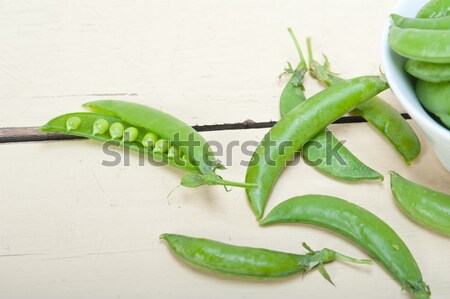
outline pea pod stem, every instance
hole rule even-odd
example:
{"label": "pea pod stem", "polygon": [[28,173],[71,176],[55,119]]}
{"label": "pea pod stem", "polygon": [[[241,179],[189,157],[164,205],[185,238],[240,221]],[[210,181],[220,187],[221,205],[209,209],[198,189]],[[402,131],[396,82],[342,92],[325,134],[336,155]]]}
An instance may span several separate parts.
{"label": "pea pod stem", "polygon": [[[403,158],[406,164],[410,164],[420,153],[421,149],[420,141],[414,131],[408,123],[395,108],[379,97],[376,96],[371,99],[357,106],[354,110],[349,113],[353,114],[360,115],[369,122],[370,125],[374,128],[392,144],[395,149]],[[307,38],[308,57],[310,70],[310,74],[318,80],[327,86],[332,86],[344,80],[335,73],[330,71],[328,58],[324,55],[325,61],[323,65],[316,61],[313,56],[311,43],[311,39]]]}
{"label": "pea pod stem", "polygon": [[264,226],[275,224],[301,223],[315,225],[337,233],[349,239],[357,244],[376,260],[380,262],[400,283],[403,289],[408,290],[415,298],[429,298],[430,294],[429,288],[423,280],[420,270],[414,258],[406,245],[392,228],[379,218],[363,208],[339,198],[325,195],[310,194],[291,198],[279,204],[259,223]]}
{"label": "pea pod stem", "polygon": [[288,276],[303,272],[304,273],[308,272],[314,268],[318,268],[323,277],[327,280],[332,283],[330,278],[323,265],[338,259],[352,263],[363,264],[370,264],[371,260],[363,260],[351,258],[327,248],[317,251],[313,251],[309,246],[304,243],[301,244],[309,251],[306,255],[302,255],[259,248],[232,245],[212,240],[167,233],[160,236],[160,239],[167,241],[172,251],[182,259],[192,265],[199,268],[217,273],[252,278],[279,278]]}
{"label": "pea pod stem", "polygon": [[294,43],[297,50],[298,56],[299,54],[300,61],[296,68],[296,71],[298,71],[302,70],[307,71],[307,65],[306,60],[304,56],[298,41],[292,29],[293,28],[288,28],[288,31]]}

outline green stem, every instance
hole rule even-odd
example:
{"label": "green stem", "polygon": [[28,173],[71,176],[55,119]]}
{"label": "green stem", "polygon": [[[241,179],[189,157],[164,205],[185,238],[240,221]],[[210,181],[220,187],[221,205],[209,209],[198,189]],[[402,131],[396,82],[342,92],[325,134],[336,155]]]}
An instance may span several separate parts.
{"label": "green stem", "polygon": [[211,182],[215,185],[231,186],[235,187],[248,188],[258,188],[259,186],[258,184],[254,184],[237,182],[230,181],[221,179],[222,178],[219,178]]}
{"label": "green stem", "polygon": [[372,264],[372,260],[368,259],[358,259],[347,256],[336,252],[335,253],[336,258],[343,261],[355,263],[360,264]]}
{"label": "green stem", "polygon": [[311,64],[314,60],[313,55],[311,41],[311,37],[307,37],[306,41],[307,45],[308,59],[310,66]]}
{"label": "green stem", "polygon": [[337,75],[329,70],[329,63],[327,58],[324,54],[325,62],[323,65],[318,62],[314,60],[311,42],[311,38],[309,36],[307,39],[308,61],[309,65],[310,73],[313,77],[317,79],[327,86],[330,86],[343,80]]}
{"label": "green stem", "polygon": [[288,27],[288,31],[295,45],[300,59],[300,63],[298,65],[296,69],[296,71],[298,71],[302,69],[307,69],[307,64],[300,46],[296,37],[292,29]]}

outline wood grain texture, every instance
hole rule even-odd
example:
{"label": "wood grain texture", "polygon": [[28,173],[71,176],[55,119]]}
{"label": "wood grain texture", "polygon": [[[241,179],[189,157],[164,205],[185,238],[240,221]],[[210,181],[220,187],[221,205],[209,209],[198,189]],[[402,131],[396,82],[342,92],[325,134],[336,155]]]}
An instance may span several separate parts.
{"label": "wood grain texture", "polygon": [[[73,1],[43,0],[39,1],[0,1],[0,41],[0,127],[27,126],[39,126],[55,115],[82,110],[81,104],[90,100],[112,98],[136,101],[171,113],[192,125],[198,124],[233,123],[251,119],[256,122],[279,120],[278,99],[285,81],[278,82],[277,78],[287,61],[297,64],[297,53],[285,28],[292,27],[301,41],[311,35],[318,58],[323,51],[330,57],[333,69],[346,77],[379,73],[380,61],[380,43],[381,33],[389,12],[395,3],[391,0],[332,0],[246,1],[234,0],[150,1],[146,0],[128,1],[119,0]],[[307,92],[309,96],[320,89],[312,79],[307,79]],[[385,92],[384,97],[401,110],[391,92]]]}
{"label": "wood grain texture", "polygon": [[[38,127],[15,127],[13,128],[0,128],[0,143],[15,142],[41,141],[52,140],[81,139],[84,137],[73,136],[60,133],[48,132],[41,132]],[[246,121],[239,123],[216,124],[212,125],[196,125],[192,127],[199,132],[233,130],[264,128],[269,128],[275,125],[276,121],[262,122],[254,122],[251,120],[246,120]],[[360,116],[343,116],[332,123],[338,123],[342,124],[366,122],[367,121]],[[403,112],[402,116],[406,119],[410,119],[409,115]]]}
{"label": "wood grain texture", "polygon": [[[208,274],[194,269],[178,260],[158,238],[161,233],[170,232],[210,238],[235,244],[276,249],[291,252],[303,252],[299,242],[304,241],[314,248],[329,247],[349,255],[363,258],[368,256],[351,243],[333,234],[311,226],[283,225],[259,228],[246,201],[244,190],[235,188],[227,194],[221,187],[204,187],[197,189],[177,188],[168,199],[167,194],[178,184],[181,172],[168,167],[139,166],[137,156],[132,155],[129,166],[106,167],[101,165],[103,160],[111,160],[102,151],[99,143],[87,140],[14,143],[0,144],[0,261],[0,298],[12,298],[263,298],[408,298],[397,283],[377,264],[370,266],[355,266],[337,262],[326,267],[337,286],[330,286],[315,270],[307,275],[274,281],[252,281]],[[445,253],[450,243],[448,238],[425,229],[406,218],[395,205],[389,189],[389,181],[355,184],[336,181],[321,174],[302,163],[288,167],[278,181],[268,205],[268,211],[281,201],[293,196],[311,193],[327,194],[342,197],[363,207],[378,215],[396,230],[411,250],[422,270],[424,278],[431,286],[434,298],[446,298],[449,292],[448,275],[449,261]],[[390,145],[365,123],[347,125],[332,125],[331,129],[361,159],[387,176],[388,170],[395,170],[406,177],[444,192],[450,192],[448,172],[441,166],[422,135],[423,153],[412,167],[407,167]],[[259,141],[268,129],[204,132],[206,139],[218,141],[224,146],[247,141]],[[246,168],[238,164],[250,158],[237,147],[233,147],[233,156],[218,155],[229,167],[223,174],[228,179],[243,180]]]}

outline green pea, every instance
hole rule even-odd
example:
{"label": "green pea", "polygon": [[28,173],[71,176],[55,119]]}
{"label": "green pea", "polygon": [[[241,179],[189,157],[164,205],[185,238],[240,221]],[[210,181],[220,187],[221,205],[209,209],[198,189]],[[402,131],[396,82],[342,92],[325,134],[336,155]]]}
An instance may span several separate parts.
{"label": "green pea", "polygon": [[167,156],[171,159],[176,159],[174,158],[179,157],[179,153],[177,148],[173,146],[170,146],[168,150]]}
{"label": "green pea", "polygon": [[124,127],[122,123],[117,122],[115,123],[114,123],[110,126],[109,131],[112,139],[117,139],[122,138],[124,131]]}
{"label": "green pea", "polygon": [[79,117],[75,116],[68,118],[66,122],[66,127],[68,131],[75,130],[79,127],[81,123],[81,119]]}
{"label": "green pea", "polygon": [[93,135],[94,135],[101,134],[99,135],[106,133],[109,127],[109,124],[107,120],[103,119],[99,119],[95,121],[93,125]]}
{"label": "green pea", "polygon": [[133,142],[137,140],[139,133],[138,129],[134,127],[130,127],[125,130],[124,129],[123,137],[123,141],[128,142]]}
{"label": "green pea", "polygon": [[147,147],[151,149],[154,148],[156,142],[158,141],[159,137],[158,135],[152,132],[148,132],[144,137],[141,143],[142,143],[144,147]]}
{"label": "green pea", "polygon": [[159,139],[155,144],[154,150],[152,150],[156,153],[167,153],[169,149],[170,144],[168,143],[170,142],[164,139]]}

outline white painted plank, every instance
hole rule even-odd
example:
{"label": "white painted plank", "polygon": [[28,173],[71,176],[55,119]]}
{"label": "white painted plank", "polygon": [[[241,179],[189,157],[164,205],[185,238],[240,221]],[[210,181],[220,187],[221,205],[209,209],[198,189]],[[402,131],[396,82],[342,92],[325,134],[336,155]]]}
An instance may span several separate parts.
{"label": "white painted plank", "polygon": [[[314,248],[328,247],[356,257],[368,257],[365,253],[344,239],[314,227],[293,225],[262,228],[258,226],[247,204],[244,191],[236,188],[227,194],[221,187],[204,187],[197,189],[178,188],[167,200],[167,195],[178,183],[181,172],[170,168],[140,167],[136,155],[131,158],[131,166],[105,167],[100,164],[107,157],[102,153],[100,144],[92,141],[63,141],[55,142],[0,144],[0,259],[0,297],[5,298],[228,298],[408,298],[397,283],[377,264],[370,266],[352,266],[339,262],[328,265],[328,270],[337,286],[333,288],[315,271],[305,276],[273,281],[256,281],[217,276],[195,270],[175,258],[158,238],[161,233],[170,232],[210,238],[235,244],[269,248],[292,252],[303,252],[299,242],[304,241]],[[422,270],[424,278],[431,286],[434,298],[446,298],[450,290],[447,275],[450,262],[445,253],[449,245],[449,239],[423,228],[406,218],[395,206],[390,193],[388,179],[383,183],[345,183],[329,178],[304,165],[287,168],[280,179],[267,206],[269,210],[283,200],[292,196],[313,193],[327,194],[342,197],[374,212],[394,228],[410,248]],[[364,161],[386,175],[388,170],[395,170],[408,178],[445,192],[450,192],[449,174],[439,163],[427,142],[423,142],[423,154],[412,167],[407,167],[389,145],[365,124],[331,126],[338,138],[347,140],[346,145]],[[207,139],[216,140],[225,145],[233,141],[259,140],[267,130],[255,130],[209,132],[204,134]],[[246,168],[238,165],[239,161],[249,159],[240,151],[235,149],[231,166],[224,173],[225,178],[243,180]]]}
{"label": "white painted plank", "polygon": [[[99,0],[95,1],[62,1],[52,0],[32,1],[19,0],[15,1],[0,1],[0,91],[0,127],[41,125],[57,114],[80,110],[82,103],[93,99],[116,98],[144,103],[176,115],[190,124],[208,124],[249,120],[266,121],[279,119],[278,100],[284,82],[276,81],[287,60],[297,63],[297,55],[286,29],[292,26],[301,41],[311,35],[318,57],[322,51],[328,54],[334,70],[346,77],[378,73],[380,62],[379,44],[384,23],[394,3],[390,1],[353,0],[237,1],[144,1]],[[307,81],[307,93],[311,95],[320,89],[311,79]],[[399,105],[391,93],[387,92],[385,97],[399,109]]]}

